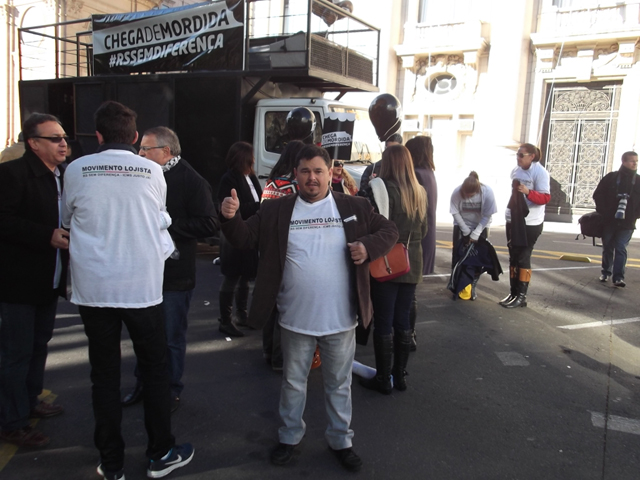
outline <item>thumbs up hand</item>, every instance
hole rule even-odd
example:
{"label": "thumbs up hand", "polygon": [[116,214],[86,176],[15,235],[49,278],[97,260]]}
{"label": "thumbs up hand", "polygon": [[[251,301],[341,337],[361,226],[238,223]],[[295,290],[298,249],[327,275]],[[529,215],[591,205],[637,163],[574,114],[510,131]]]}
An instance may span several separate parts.
{"label": "thumbs up hand", "polygon": [[226,197],[223,201],[221,205],[221,212],[226,219],[232,219],[235,215],[240,205],[240,203],[238,199],[236,190],[232,188],[231,193],[231,197]]}

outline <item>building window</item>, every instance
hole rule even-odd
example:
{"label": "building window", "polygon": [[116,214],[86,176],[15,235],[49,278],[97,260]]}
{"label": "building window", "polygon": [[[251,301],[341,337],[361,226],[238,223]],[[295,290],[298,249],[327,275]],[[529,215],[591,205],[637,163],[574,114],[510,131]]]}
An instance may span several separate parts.
{"label": "building window", "polygon": [[454,90],[457,85],[457,81],[456,77],[448,73],[444,73],[428,78],[426,87],[430,92],[437,95],[442,95],[447,94]]}
{"label": "building window", "polygon": [[460,23],[466,21],[470,13],[472,12],[473,0],[450,0],[446,1],[438,0],[420,0],[419,7],[419,23],[426,23],[432,25],[455,23]]}

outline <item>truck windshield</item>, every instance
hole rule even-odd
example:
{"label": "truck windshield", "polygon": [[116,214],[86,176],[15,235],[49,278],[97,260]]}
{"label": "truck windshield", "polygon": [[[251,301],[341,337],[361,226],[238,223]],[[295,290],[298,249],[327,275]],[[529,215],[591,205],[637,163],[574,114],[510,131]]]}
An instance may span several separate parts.
{"label": "truck windshield", "polygon": [[355,119],[352,148],[350,161],[357,162],[374,163],[380,160],[382,155],[382,148],[369,117],[368,111],[364,109],[355,107],[331,106],[330,108],[332,112],[341,113],[348,113],[355,114]]}

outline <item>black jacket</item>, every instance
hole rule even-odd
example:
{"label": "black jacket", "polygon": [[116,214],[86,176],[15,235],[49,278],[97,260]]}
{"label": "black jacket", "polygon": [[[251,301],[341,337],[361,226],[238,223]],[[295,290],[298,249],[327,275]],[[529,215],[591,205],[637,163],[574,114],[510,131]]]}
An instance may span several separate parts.
{"label": "black jacket", "polygon": [[[251,190],[244,175],[234,170],[228,170],[221,179],[218,191],[218,199],[221,204],[225,197],[231,197],[231,189],[235,189],[237,193],[240,204],[239,211],[242,220],[246,220],[255,214],[260,208],[260,200],[262,193],[262,189],[256,176],[251,174],[250,178],[256,190],[259,199],[257,203],[252,195]],[[252,251],[242,251],[233,247],[227,242],[223,236],[221,240],[221,273],[226,276],[247,276],[252,278],[256,277],[257,269],[258,255],[256,250]]]}
{"label": "black jacket", "polygon": [[212,196],[212,190],[208,182],[195,171],[187,161],[181,159],[176,165],[164,174],[167,185],[166,208],[173,221],[169,231],[179,253],[179,259],[168,258],[165,263],[163,291],[184,291],[194,289],[196,281],[196,257],[197,239],[213,236],[219,228],[219,220]]}
{"label": "black jacket", "polygon": [[[34,152],[27,151],[23,157],[17,160],[0,164],[0,302],[31,304],[39,304],[53,300],[56,295],[66,296],[66,276],[68,261],[68,250],[62,250],[62,274],[58,290],[54,291],[53,286],[57,252],[50,243],[53,232],[59,226],[58,193],[55,176]],[[60,178],[62,187],[63,175],[63,167],[59,166]]]}
{"label": "black jacket", "polygon": [[[636,220],[640,217],[640,180],[638,180],[636,173],[623,166],[621,166],[619,171],[611,172],[602,178],[593,194],[593,198],[596,204],[596,211],[602,214],[604,218],[605,225],[617,224],[623,229],[630,230],[635,229]],[[629,193],[630,197],[628,200],[624,220],[616,220],[615,215],[619,202],[618,193]],[[636,178],[635,184],[632,182],[634,175]],[[618,176],[620,173],[620,181],[618,185]]]}
{"label": "black jacket", "polygon": [[511,214],[511,235],[510,246],[515,247],[524,247],[528,246],[525,217],[529,214],[529,209],[525,200],[524,194],[518,191],[518,187],[520,184],[518,180],[513,180],[512,185],[512,193],[508,204]]}

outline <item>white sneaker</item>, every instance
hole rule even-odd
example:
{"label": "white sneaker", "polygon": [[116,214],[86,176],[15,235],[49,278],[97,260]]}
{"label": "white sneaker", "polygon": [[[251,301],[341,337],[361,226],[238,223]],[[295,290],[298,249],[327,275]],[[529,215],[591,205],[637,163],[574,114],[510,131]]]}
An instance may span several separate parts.
{"label": "white sneaker", "polygon": [[603,274],[604,275],[600,275],[599,280],[601,282],[607,282],[609,278],[608,276]]}

